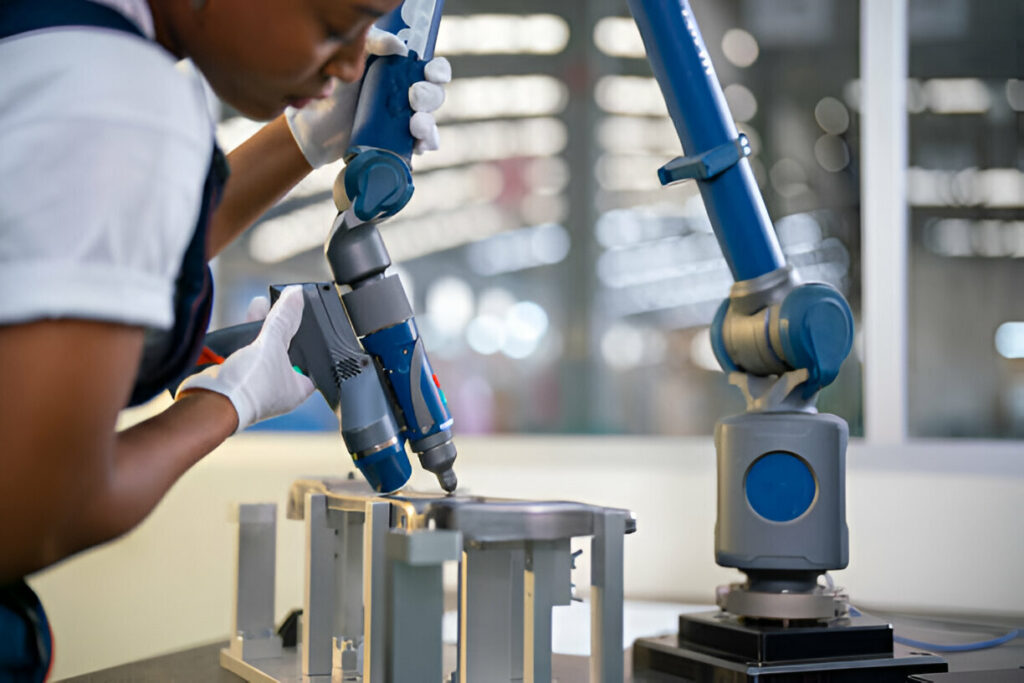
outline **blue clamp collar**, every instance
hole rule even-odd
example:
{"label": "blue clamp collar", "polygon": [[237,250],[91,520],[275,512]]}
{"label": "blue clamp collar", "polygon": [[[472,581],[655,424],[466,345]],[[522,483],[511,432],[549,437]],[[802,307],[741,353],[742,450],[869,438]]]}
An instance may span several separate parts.
{"label": "blue clamp collar", "polygon": [[687,179],[709,179],[721,174],[736,164],[742,159],[751,155],[752,151],[749,140],[746,135],[740,133],[736,139],[696,155],[679,157],[667,163],[658,170],[658,177],[662,185],[667,185]]}

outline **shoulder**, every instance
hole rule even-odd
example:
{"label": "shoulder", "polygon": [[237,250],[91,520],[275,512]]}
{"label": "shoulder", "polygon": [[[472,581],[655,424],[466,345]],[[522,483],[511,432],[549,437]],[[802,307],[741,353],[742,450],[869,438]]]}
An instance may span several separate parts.
{"label": "shoulder", "polygon": [[207,141],[212,129],[202,85],[175,67],[175,59],[157,44],[129,34],[103,29],[67,27],[34,32],[0,41],[0,61],[5,64],[5,76],[0,81],[0,101],[8,103],[0,112],[3,123],[7,127],[64,121],[92,122],[146,127],[186,139]]}
{"label": "shoulder", "polygon": [[73,317],[165,327],[172,321],[171,299],[181,257],[194,232],[213,147],[213,130],[201,82],[175,67],[175,60],[160,47],[132,35],[93,29],[54,29],[0,41],[0,150],[0,286],[18,294],[0,300],[0,321],[13,322],[44,318]]}

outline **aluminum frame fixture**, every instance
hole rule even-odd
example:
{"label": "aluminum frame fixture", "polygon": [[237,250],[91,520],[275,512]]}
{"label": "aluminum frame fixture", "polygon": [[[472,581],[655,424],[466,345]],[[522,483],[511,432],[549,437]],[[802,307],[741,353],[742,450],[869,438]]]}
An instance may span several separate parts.
{"label": "aluminum frame fixture", "polygon": [[[220,654],[220,665],[247,680],[263,682],[356,681],[363,683],[508,683],[512,681],[551,683],[551,608],[572,600],[570,539],[591,537],[591,682],[622,683],[624,674],[623,637],[623,538],[636,529],[633,515],[626,510],[559,501],[543,502],[461,496],[441,497],[411,492],[394,495],[378,495],[358,480],[297,480],[290,489],[287,517],[305,521],[305,580],[300,642],[296,648],[283,648],[273,622],[276,508],[273,504],[239,505],[238,580],[231,642]],[[458,651],[455,672],[445,672],[442,653],[443,563],[459,563]]]}

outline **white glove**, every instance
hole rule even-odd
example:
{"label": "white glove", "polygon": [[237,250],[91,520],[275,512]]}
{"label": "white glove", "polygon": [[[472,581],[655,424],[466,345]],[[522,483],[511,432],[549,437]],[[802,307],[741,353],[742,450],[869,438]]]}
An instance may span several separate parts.
{"label": "white glove", "polygon": [[250,301],[245,314],[245,322],[249,323],[265,319],[269,313],[271,306],[268,296],[256,296]]}
{"label": "white glove", "polygon": [[[306,159],[314,169],[340,159],[349,147],[361,83],[335,82],[331,94],[326,98],[314,101],[299,109],[288,107],[285,112],[286,119],[293,136]],[[413,84],[408,91],[410,104],[415,113],[410,122],[410,132],[417,140],[414,151],[418,153],[439,148],[439,133],[432,113],[445,101],[443,85],[451,80],[451,66],[444,57],[431,60],[425,67],[425,80]],[[372,26],[367,36],[366,43],[368,54],[380,56],[409,54],[404,42],[393,34]]]}
{"label": "white glove", "polygon": [[232,353],[222,364],[212,366],[184,381],[175,395],[179,398],[183,393],[202,389],[222,394],[230,400],[238,415],[237,433],[256,422],[289,412],[306,400],[315,389],[310,379],[294,370],[288,355],[288,347],[300,324],[303,310],[303,298],[301,287],[289,286],[283,293],[267,315],[259,335],[251,344]]}

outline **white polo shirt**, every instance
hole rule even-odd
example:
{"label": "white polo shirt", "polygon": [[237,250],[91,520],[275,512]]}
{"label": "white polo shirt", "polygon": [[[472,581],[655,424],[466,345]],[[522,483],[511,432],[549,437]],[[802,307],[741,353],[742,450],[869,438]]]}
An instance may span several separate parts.
{"label": "white polo shirt", "polygon": [[[212,153],[213,133],[201,81],[175,68],[175,59],[160,46],[125,33],[106,29],[62,27],[26,33],[0,41],[0,230],[0,325],[52,318],[92,319],[161,328],[172,325],[174,282],[197,221],[205,178]],[[100,0],[126,14],[152,38],[153,20],[145,0]]]}

